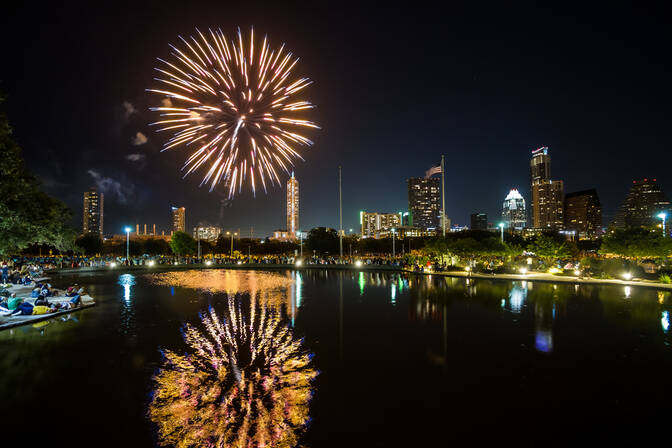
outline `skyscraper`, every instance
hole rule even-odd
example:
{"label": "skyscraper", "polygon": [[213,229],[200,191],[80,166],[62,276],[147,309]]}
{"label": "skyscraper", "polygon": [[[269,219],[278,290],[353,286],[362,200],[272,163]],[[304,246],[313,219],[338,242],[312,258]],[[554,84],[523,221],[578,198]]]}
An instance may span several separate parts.
{"label": "skyscraper", "polygon": [[546,181],[550,181],[551,177],[551,160],[548,151],[548,147],[541,147],[532,151],[531,168],[531,177],[532,185],[536,185]]}
{"label": "skyscraper", "polygon": [[410,178],[408,181],[408,196],[410,217],[411,225],[426,230],[434,230],[441,229],[441,211],[440,182],[440,178]]}
{"label": "skyscraper", "polygon": [[185,217],[186,209],[183,207],[178,208],[176,207],[171,207],[172,217],[172,231],[175,232],[179,231],[184,233],[185,229]]}
{"label": "skyscraper", "polygon": [[84,192],[83,199],[83,233],[97,233],[102,236],[103,232],[103,223],[104,195],[103,193],[99,193],[95,187],[91,187],[88,191]]}
{"label": "skyscraper", "polygon": [[294,176],[294,171],[287,183],[287,230],[291,236],[296,237],[296,232],[299,231],[299,185],[298,181]]}
{"label": "skyscraper", "polygon": [[669,214],[672,208],[670,202],[658,185],[655,179],[644,178],[646,179],[634,180],[630,190],[624,202],[619,209],[617,213],[614,225],[621,228],[628,226],[632,227],[651,226],[660,223],[656,216],[661,212],[665,211]]}
{"label": "skyscraper", "polygon": [[562,229],[564,222],[563,216],[564,208],[564,186],[563,181],[551,180],[551,158],[547,147],[541,147],[532,151],[532,158],[530,164],[531,169],[532,203],[531,201],[533,227],[539,229]]}
{"label": "skyscraper", "polygon": [[381,213],[360,211],[361,238],[382,238],[391,236],[391,229],[398,228],[401,224],[403,214],[397,213]]}
{"label": "skyscraper", "polygon": [[475,213],[471,214],[470,221],[470,226],[471,230],[487,230],[488,226],[487,215],[486,213]]}
{"label": "skyscraper", "polygon": [[592,238],[600,234],[602,226],[602,214],[601,205],[596,189],[591,189],[572,193],[565,195],[565,211],[564,215],[565,223],[565,230],[575,231],[580,238]]}
{"label": "skyscraper", "polygon": [[502,216],[502,220],[507,228],[517,230],[521,230],[526,227],[527,219],[526,207],[524,199],[517,189],[511,189],[505,199],[503,205]]}

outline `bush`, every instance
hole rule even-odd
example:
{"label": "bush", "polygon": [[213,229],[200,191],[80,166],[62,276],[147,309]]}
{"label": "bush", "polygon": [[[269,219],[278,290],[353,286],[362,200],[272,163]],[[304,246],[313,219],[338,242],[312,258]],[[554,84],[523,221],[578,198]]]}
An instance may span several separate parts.
{"label": "bush", "polygon": [[672,282],[672,278],[670,275],[666,274],[661,274],[659,277],[659,281],[664,284],[671,284]]}

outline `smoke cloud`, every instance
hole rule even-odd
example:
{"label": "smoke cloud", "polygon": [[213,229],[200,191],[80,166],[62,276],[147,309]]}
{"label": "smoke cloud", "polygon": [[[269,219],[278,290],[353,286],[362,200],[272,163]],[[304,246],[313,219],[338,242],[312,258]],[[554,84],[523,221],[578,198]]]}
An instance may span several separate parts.
{"label": "smoke cloud", "polygon": [[122,185],[122,183],[109,177],[106,177],[96,170],[91,169],[87,172],[94,180],[98,189],[105,193],[110,194],[114,197],[121,203],[126,204],[133,193],[134,187],[131,183]]}
{"label": "smoke cloud", "polygon": [[135,146],[139,146],[144,144],[147,143],[148,139],[142,132],[137,132],[135,136],[132,139],[132,144]]}

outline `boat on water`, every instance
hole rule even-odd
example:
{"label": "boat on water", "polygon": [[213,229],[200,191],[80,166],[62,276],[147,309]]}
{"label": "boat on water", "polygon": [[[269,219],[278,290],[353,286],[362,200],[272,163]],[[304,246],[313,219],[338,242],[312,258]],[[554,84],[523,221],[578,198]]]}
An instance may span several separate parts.
{"label": "boat on water", "polygon": [[[80,301],[79,306],[59,309],[53,312],[47,312],[43,314],[20,315],[12,314],[15,311],[7,312],[0,311],[0,331],[3,330],[47,320],[62,315],[76,312],[82,309],[91,307],[95,305],[94,299],[90,296],[86,294],[79,295]],[[47,277],[34,279],[35,284],[28,285],[2,285],[4,290],[10,293],[14,293],[25,302],[33,305],[38,298],[32,297],[32,293],[35,288],[37,283],[47,281]],[[58,306],[62,304],[71,304],[73,297],[61,295],[47,297],[49,302]]]}

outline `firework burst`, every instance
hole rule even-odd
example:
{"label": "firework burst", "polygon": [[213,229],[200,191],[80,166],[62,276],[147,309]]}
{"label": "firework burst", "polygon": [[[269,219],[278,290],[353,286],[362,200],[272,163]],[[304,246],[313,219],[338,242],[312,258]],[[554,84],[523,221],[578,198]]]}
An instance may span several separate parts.
{"label": "firework burst", "polygon": [[280,185],[279,170],[287,172],[297,158],[303,160],[299,152],[300,148],[310,146],[313,142],[298,132],[305,128],[319,128],[316,124],[300,116],[301,112],[314,108],[313,104],[296,96],[312,83],[308,78],[293,78],[291,74],[299,59],[285,49],[284,45],[272,50],[266,36],[260,44],[256,44],[253,28],[247,41],[238,28],[237,39],[228,40],[221,30],[203,33],[197,29],[197,35],[185,39],[180,35],[181,47],[171,45],[172,61],[160,59],[161,66],[157,67],[159,87],[147,90],[162,97],[161,106],[150,108],[161,116],[152,126],[158,126],[158,132],[171,132],[172,136],[165,142],[163,150],[183,146],[191,151],[183,168],[186,176],[202,167],[205,172],[201,185],[210,183],[210,192],[222,181],[228,186],[229,198],[248,181],[253,194],[260,183],[266,192],[268,182]]}

